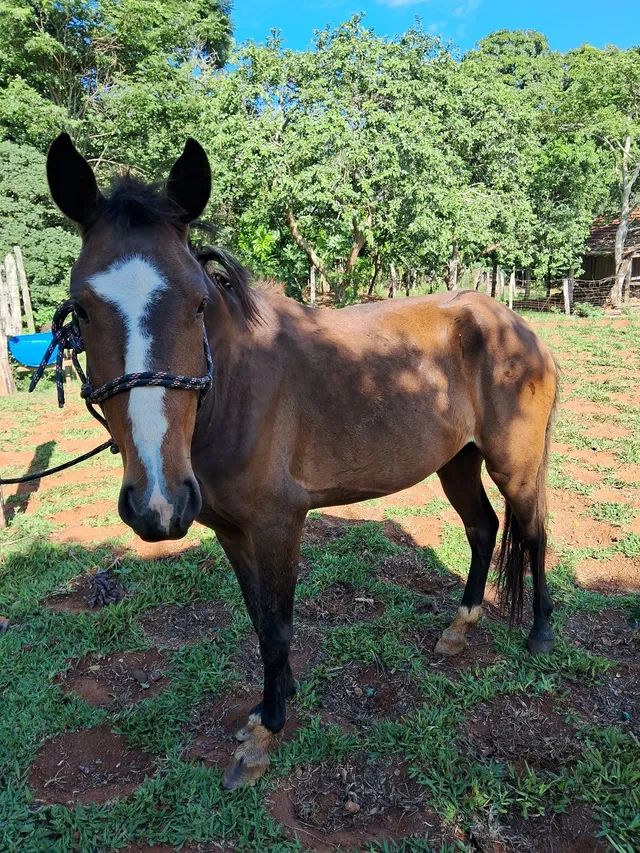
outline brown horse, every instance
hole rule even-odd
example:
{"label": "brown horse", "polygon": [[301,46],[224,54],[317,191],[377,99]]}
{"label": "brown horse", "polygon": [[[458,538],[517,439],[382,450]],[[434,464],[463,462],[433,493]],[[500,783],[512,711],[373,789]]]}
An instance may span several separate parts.
{"label": "brown horse", "polygon": [[[210,193],[210,167],[204,150],[191,139],[174,165],[164,190],[121,177],[106,198],[99,192],[93,172],[64,133],[50,147],[47,166],[50,190],[61,210],[79,225],[84,243],[71,277],[71,291],[87,352],[88,375],[93,386],[136,371],[157,370],[196,376],[204,373],[203,334],[208,338],[214,366],[213,389],[198,402],[198,394],[180,389],[137,387],[103,401],[103,412],[123,457],[124,475],[119,504],[120,515],[144,540],[182,537],[195,519],[213,528],[237,575],[259,642],[264,665],[264,696],[237,737],[242,741],[225,776],[226,788],[256,780],[265,770],[295,684],[288,660],[301,532],[309,509],[358,501],[403,490],[437,471],[446,495],[464,523],[472,554],[467,584],[454,623],[443,632],[435,651],[450,655],[464,651],[468,629],[480,619],[485,585],[499,524],[481,482],[482,462],[506,500],[506,517],[498,564],[501,591],[513,614],[521,610],[524,573],[530,567],[533,578],[533,623],[527,644],[533,654],[551,649],[551,603],[545,580],[545,474],[550,422],[556,399],[557,376],[553,358],[523,320],[492,299],[474,292],[458,292],[330,310],[311,309],[284,297],[251,290],[244,270],[224,251],[213,249],[198,256],[188,246],[189,224],[203,212]],[[217,272],[206,272],[209,261],[215,261]]]}

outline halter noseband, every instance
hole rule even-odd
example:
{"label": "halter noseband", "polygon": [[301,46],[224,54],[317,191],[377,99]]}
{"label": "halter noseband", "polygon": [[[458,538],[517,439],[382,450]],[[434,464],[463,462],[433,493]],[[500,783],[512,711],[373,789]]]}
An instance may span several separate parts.
{"label": "halter noseband", "polygon": [[[64,376],[62,363],[64,350],[70,351],[73,364],[82,382],[81,395],[85,402],[90,413],[110,432],[105,418],[94,408],[94,404],[100,404],[108,398],[136,387],[158,386],[176,389],[199,391],[198,408],[201,404],[203,396],[211,386],[213,379],[213,364],[206,332],[203,326],[203,344],[207,370],[205,376],[195,377],[159,371],[149,371],[125,374],[114,379],[94,390],[78,360],[78,355],[84,351],[84,345],[73,300],[66,300],[56,310],[53,318],[51,330],[53,338],[46,351],[40,364],[35,371],[29,386],[29,392],[33,391],[41,378],[54,350],[58,348],[56,359],[55,376],[59,408],[64,407]],[[112,452],[118,452],[118,448],[112,438]],[[65,324],[67,317],[72,318]]]}

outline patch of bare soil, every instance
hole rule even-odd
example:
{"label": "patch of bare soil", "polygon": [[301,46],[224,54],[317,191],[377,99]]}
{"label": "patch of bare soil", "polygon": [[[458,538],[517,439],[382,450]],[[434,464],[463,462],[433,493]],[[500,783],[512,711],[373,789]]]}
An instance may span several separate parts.
{"label": "patch of bare soil", "polygon": [[552,696],[530,697],[520,694],[501,696],[492,701],[475,706],[461,727],[461,737],[468,754],[477,759],[495,759],[503,763],[513,764],[519,773],[523,772],[526,764],[537,770],[556,770],[560,766],[570,763],[580,755],[581,748],[576,729],[565,721],[555,708]]}
{"label": "patch of bare soil", "polygon": [[70,805],[89,802],[102,803],[113,799],[128,797],[149,776],[155,772],[152,756],[142,750],[130,747],[125,738],[112,732],[106,723],[91,729],[59,735],[41,747],[31,767],[29,778],[29,784],[37,800],[49,804],[58,803]]}
{"label": "patch of bare soil", "polygon": [[406,516],[401,518],[397,518],[394,522],[404,533],[411,545],[423,547],[438,547],[441,541],[442,527],[442,520],[433,516]]}
{"label": "patch of bare soil", "polygon": [[85,699],[89,704],[114,710],[129,706],[156,693],[167,685],[167,679],[164,674],[166,663],[165,657],[154,649],[143,651],[115,653],[104,657],[94,654],[89,654],[76,663],[74,667],[59,677],[58,684],[67,692],[73,692]]}
{"label": "patch of bare soil", "polygon": [[63,543],[77,543],[83,545],[89,545],[101,542],[105,542],[130,532],[124,523],[117,523],[101,527],[93,527],[80,523],[71,523],[78,520],[78,510],[69,510],[54,516],[53,521],[60,527],[51,534],[51,541]]}
{"label": "patch of bare soil", "polygon": [[437,574],[428,570],[415,552],[409,551],[387,557],[383,562],[379,570],[379,574],[382,580],[406,587],[412,591],[429,597],[437,607],[441,607],[453,596],[458,592],[462,593],[463,584],[460,578],[450,574]]}
{"label": "patch of bare soil", "polygon": [[640,668],[640,628],[631,626],[627,613],[620,609],[607,609],[598,614],[574,614],[568,619],[564,629],[565,638],[570,642],[586,650],[620,662],[627,662]]}
{"label": "patch of bare soil", "polygon": [[[245,686],[239,685],[235,691],[216,701],[205,701],[192,710],[190,718],[183,730],[190,744],[185,751],[185,759],[189,761],[198,761],[224,769],[229,763],[238,744],[233,735],[246,724],[250,713],[260,700],[260,695],[257,689],[250,690]],[[287,704],[287,720],[280,737],[281,742],[289,740],[301,725],[295,704],[289,700]]]}
{"label": "patch of bare soil", "polygon": [[269,807],[274,818],[284,824],[290,836],[299,840],[308,850],[327,851],[339,846],[346,849],[363,849],[365,843],[387,839],[399,840],[415,835],[432,843],[435,849],[464,837],[447,826],[429,805],[428,792],[409,776],[406,766],[398,760],[373,761],[360,753],[349,758],[320,766],[302,766],[269,795]]}
{"label": "patch of bare soil", "polygon": [[586,428],[586,435],[594,439],[606,439],[625,438],[632,435],[631,431],[625,426],[611,422],[607,423],[598,422]]}
{"label": "patch of bare soil", "polygon": [[578,398],[573,398],[562,401],[562,409],[567,409],[578,414],[591,415],[604,415],[617,416],[620,411],[614,406],[602,403],[596,403],[586,400]]}
{"label": "patch of bare soil", "polygon": [[380,616],[385,611],[385,604],[347,583],[337,582],[324,590],[319,596],[299,602],[296,606],[296,615],[306,623],[313,623],[327,625],[346,625]]}
{"label": "patch of bare soil", "polygon": [[572,707],[586,723],[608,726],[614,725],[640,738],[640,666],[622,663],[601,677],[597,684],[573,683],[567,687],[569,701]]}
{"label": "patch of bare soil", "polygon": [[191,644],[203,638],[212,638],[223,628],[230,624],[231,619],[227,605],[222,602],[206,603],[196,602],[181,606],[160,606],[140,617],[139,621],[147,637],[159,648],[178,650],[181,646]]}
{"label": "patch of bare soil", "polygon": [[590,547],[607,547],[620,538],[620,529],[607,523],[595,520],[588,513],[592,500],[570,491],[564,490],[559,500],[554,492],[551,504],[551,510],[553,514],[552,529],[554,540],[563,546]]}
{"label": "patch of bare soil", "polygon": [[640,559],[627,557],[620,553],[613,553],[605,559],[587,558],[580,561],[575,568],[576,579],[584,587],[601,592],[615,594],[630,592],[640,592]]}
{"label": "patch of bare soil", "polygon": [[629,483],[640,482],[640,463],[635,463],[631,464],[625,464],[624,466],[620,466],[616,471],[616,475],[619,479]]}
{"label": "patch of bare soil", "polygon": [[568,853],[604,853],[610,849],[598,836],[600,827],[590,806],[583,803],[571,804],[564,813],[555,813],[551,802],[544,815],[525,819],[519,815],[510,814],[490,826],[475,824],[471,837],[477,849],[494,853]]}
{"label": "patch of bare soil", "polygon": [[409,714],[423,705],[423,699],[416,681],[405,672],[391,672],[372,665],[353,662],[341,667],[338,673],[327,682],[321,700],[321,716],[324,721],[341,724],[345,728],[370,726],[377,721],[384,719],[396,720]]}

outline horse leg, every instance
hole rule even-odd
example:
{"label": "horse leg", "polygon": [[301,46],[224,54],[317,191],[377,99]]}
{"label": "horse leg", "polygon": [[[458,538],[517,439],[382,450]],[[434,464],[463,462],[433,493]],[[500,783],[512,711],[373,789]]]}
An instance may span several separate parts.
{"label": "horse leg", "polygon": [[546,583],[545,562],[547,540],[545,490],[546,448],[543,455],[523,457],[506,472],[503,462],[499,471],[487,458],[487,470],[505,498],[506,504],[502,542],[497,563],[499,578],[498,583],[504,607],[509,606],[512,619],[521,616],[525,575],[527,568],[531,568],[533,583],[533,609],[534,621],[528,637],[528,648],[532,654],[548,653],[553,647],[553,635],[550,622],[553,606]]}
{"label": "horse leg", "polygon": [[446,496],[463,521],[468,541],[471,548],[471,562],[467,581],[460,606],[453,622],[442,634],[435,647],[437,654],[454,655],[463,651],[467,645],[466,633],[482,616],[482,604],[488,571],[494,549],[498,527],[498,520],[484,489],[481,478],[482,455],[474,444],[468,444],[449,462],[437,472]]}
{"label": "horse leg", "polygon": [[300,536],[304,519],[304,515],[288,525],[279,518],[258,529],[242,530],[235,534],[219,534],[220,541],[231,562],[240,584],[245,602],[258,637],[264,669],[263,700],[251,711],[247,724],[235,735],[241,743],[224,775],[223,786],[229,790],[245,784],[254,784],[265,772],[270,762],[270,753],[278,743],[277,734],[283,729],[286,718],[286,699],[295,693],[295,683],[288,660],[290,643],[292,637],[293,603],[299,557]]}

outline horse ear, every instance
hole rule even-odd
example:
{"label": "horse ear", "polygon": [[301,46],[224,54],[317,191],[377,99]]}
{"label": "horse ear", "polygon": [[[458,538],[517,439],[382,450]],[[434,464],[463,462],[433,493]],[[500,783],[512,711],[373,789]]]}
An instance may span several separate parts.
{"label": "horse ear", "polygon": [[207,156],[201,145],[194,139],[188,137],[183,152],[171,169],[167,183],[167,196],[176,203],[183,212],[182,220],[187,224],[198,218],[205,208],[209,199],[211,191],[211,170]]}
{"label": "horse ear", "polygon": [[64,214],[83,228],[89,224],[95,213],[100,197],[96,180],[92,169],[75,147],[68,133],[61,133],[52,143],[48,152],[46,168],[49,187],[53,200]]}

